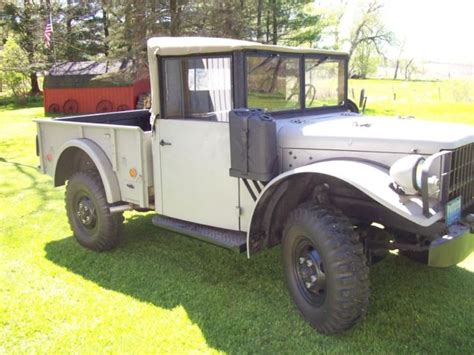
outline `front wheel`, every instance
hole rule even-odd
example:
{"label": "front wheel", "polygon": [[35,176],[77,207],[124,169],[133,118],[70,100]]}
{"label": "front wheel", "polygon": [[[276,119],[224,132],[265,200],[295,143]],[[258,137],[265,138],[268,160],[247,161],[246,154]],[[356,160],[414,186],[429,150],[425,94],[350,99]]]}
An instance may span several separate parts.
{"label": "front wheel", "polygon": [[114,214],[110,213],[109,206],[107,202],[104,188],[100,176],[94,172],[90,172],[81,171],[72,175],[67,184],[65,198],[68,219],[75,238],[84,247],[97,251],[109,250],[113,248],[118,244],[122,227],[123,217],[122,213]]}
{"label": "front wheel", "polygon": [[291,213],[287,220],[284,228],[282,244],[283,250],[283,262],[288,288],[295,303],[304,318],[315,328],[323,334],[336,334],[344,331],[352,327],[365,316],[368,307],[369,297],[369,288],[368,269],[362,245],[359,241],[358,237],[348,219],[337,212],[317,206],[303,205]]}

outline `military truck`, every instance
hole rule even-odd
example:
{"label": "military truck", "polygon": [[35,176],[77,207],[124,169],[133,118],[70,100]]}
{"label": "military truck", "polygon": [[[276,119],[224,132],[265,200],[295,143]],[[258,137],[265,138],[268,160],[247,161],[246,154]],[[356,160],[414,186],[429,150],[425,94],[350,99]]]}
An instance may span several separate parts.
{"label": "military truck", "polygon": [[474,250],[472,220],[474,184],[474,129],[470,126],[427,122],[414,119],[365,117],[348,97],[348,57],[345,53],[313,49],[266,45],[247,41],[213,38],[175,38],[159,37],[148,40],[148,55],[152,94],[152,109],[37,120],[38,135],[37,144],[42,173],[52,176],[55,186],[65,185],[66,212],[74,236],[83,247],[98,251],[113,249],[119,242],[126,210],[156,211],[153,223],[157,226],[246,254],[249,258],[266,249],[281,244],[285,277],[290,294],[303,317],[322,334],[336,334],[351,328],[366,315],[369,301],[369,266],[394,249],[407,257],[431,266],[445,267],[459,263]]}

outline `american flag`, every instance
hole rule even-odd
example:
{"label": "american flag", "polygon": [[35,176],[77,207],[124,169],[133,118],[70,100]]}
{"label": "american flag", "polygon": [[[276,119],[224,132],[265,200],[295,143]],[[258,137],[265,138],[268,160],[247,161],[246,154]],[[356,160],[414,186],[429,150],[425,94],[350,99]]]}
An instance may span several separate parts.
{"label": "american flag", "polygon": [[53,31],[53,26],[51,18],[51,16],[48,17],[45,27],[44,32],[45,47],[50,48],[51,46],[51,42]]}

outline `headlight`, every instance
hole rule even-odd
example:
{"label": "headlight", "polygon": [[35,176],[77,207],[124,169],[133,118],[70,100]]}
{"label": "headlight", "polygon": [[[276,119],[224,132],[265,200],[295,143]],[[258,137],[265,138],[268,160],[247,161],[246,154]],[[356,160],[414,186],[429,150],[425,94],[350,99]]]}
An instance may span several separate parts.
{"label": "headlight", "polygon": [[407,194],[416,194],[417,192],[421,192],[421,185],[423,165],[425,158],[419,155],[409,155],[398,160],[391,166],[390,171],[390,175],[396,184],[403,188],[404,192]]}

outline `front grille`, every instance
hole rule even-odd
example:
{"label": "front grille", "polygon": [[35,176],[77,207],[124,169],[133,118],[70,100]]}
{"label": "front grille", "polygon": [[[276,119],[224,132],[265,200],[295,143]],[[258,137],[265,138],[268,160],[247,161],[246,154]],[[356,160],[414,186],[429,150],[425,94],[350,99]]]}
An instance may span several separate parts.
{"label": "front grille", "polygon": [[448,196],[450,200],[459,196],[462,196],[462,205],[464,210],[470,207],[474,202],[474,142],[454,150],[451,159],[451,169],[449,173],[449,185]]}

